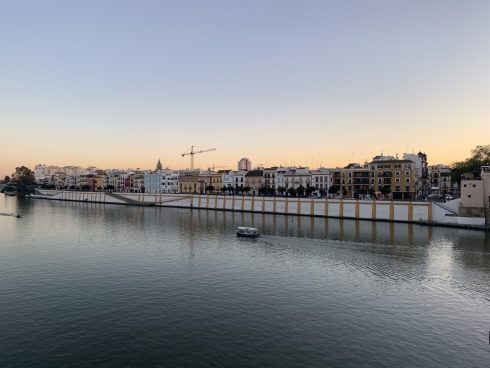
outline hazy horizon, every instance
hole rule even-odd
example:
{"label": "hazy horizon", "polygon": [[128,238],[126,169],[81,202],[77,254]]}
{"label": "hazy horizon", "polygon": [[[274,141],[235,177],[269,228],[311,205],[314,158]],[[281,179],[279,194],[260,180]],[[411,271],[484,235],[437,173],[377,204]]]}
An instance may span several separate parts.
{"label": "hazy horizon", "polygon": [[2,130],[0,177],[11,174],[16,166],[43,163],[62,166],[68,165],[152,169],[160,157],[164,166],[179,169],[189,167],[189,157],[180,157],[192,144],[201,149],[215,147],[217,151],[196,156],[196,167],[234,167],[241,157],[249,157],[255,165],[297,165],[335,167],[368,160],[380,153],[391,155],[422,151],[428,154],[429,164],[448,164],[465,159],[476,145],[490,144],[490,72],[490,1],[287,1],[264,1],[180,1],[91,1],[77,2],[55,1],[5,1],[0,4],[0,40],[3,47],[0,62],[0,126]]}

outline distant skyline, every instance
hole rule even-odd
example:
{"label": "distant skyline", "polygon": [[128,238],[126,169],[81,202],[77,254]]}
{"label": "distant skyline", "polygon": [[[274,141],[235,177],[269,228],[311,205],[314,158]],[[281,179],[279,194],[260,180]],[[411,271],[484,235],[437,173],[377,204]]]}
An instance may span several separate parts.
{"label": "distant skyline", "polygon": [[123,168],[153,168],[160,157],[164,166],[181,169],[189,166],[189,157],[180,157],[192,144],[201,149],[216,147],[216,151],[196,156],[196,167],[227,166],[234,169],[240,157],[249,157],[255,165],[300,165],[334,167],[367,160],[382,152],[388,155],[422,151],[428,153],[429,164],[450,163],[465,159],[476,145],[490,144],[490,1],[384,1],[380,0],[298,1],[287,0],[237,1],[80,1],[0,1],[0,135],[0,177],[11,174],[19,164],[33,168],[36,163]]}

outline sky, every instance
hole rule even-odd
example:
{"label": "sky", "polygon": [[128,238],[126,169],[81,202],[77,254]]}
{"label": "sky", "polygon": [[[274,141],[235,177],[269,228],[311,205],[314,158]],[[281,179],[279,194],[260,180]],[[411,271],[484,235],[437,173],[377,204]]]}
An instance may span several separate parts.
{"label": "sky", "polygon": [[300,165],[334,167],[369,160],[375,155],[425,151],[430,164],[447,163],[465,159],[476,145],[490,144],[490,1],[385,0],[330,1],[296,0],[176,1],[123,0],[45,1],[0,0],[0,176],[11,174],[16,166],[25,165],[33,168],[36,163],[123,168],[154,168],[159,157],[166,167],[178,169],[189,167],[189,157],[180,157],[192,144],[199,149],[216,148],[216,151],[196,155],[196,166],[234,167],[241,157],[249,157],[254,165]]}

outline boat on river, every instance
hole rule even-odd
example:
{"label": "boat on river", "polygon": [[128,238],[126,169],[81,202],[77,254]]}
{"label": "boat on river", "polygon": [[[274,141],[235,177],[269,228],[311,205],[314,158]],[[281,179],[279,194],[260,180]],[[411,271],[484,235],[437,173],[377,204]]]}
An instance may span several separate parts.
{"label": "boat on river", "polygon": [[237,227],[237,232],[236,230],[237,237],[244,237],[251,238],[255,238],[260,236],[260,233],[258,229],[257,228],[247,227]]}
{"label": "boat on river", "polygon": [[10,213],[6,213],[0,212],[1,217],[2,216],[6,216],[19,218],[23,217],[18,213],[13,213],[15,212]]}

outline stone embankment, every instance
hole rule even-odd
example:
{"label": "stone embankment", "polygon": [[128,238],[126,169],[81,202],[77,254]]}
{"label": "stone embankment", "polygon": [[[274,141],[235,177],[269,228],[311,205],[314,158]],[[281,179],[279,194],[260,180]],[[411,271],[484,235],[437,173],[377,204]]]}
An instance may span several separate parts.
{"label": "stone embankment", "polygon": [[488,229],[485,225],[485,218],[458,216],[452,207],[438,205],[431,202],[352,200],[275,197],[234,196],[214,195],[122,193],[89,192],[71,191],[56,191],[40,190],[41,198],[55,200],[98,203],[185,208],[258,213],[288,215],[341,218],[348,219],[402,222],[481,229]]}

